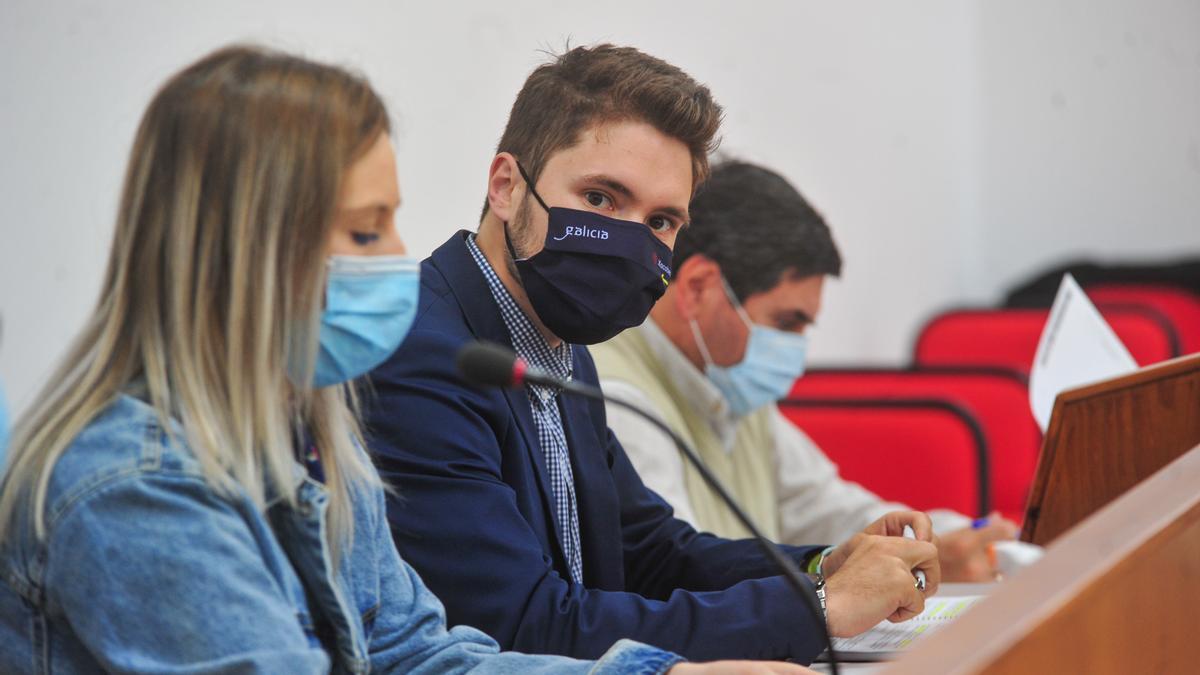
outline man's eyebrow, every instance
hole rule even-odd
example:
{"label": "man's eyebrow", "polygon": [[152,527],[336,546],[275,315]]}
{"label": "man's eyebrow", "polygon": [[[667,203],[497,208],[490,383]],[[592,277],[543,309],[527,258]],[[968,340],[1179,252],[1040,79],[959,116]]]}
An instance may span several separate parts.
{"label": "man's eyebrow", "polygon": [[678,208],[668,206],[658,210],[677,219],[682,223],[683,228],[690,226],[690,215],[686,210],[682,210]]}
{"label": "man's eyebrow", "polygon": [[[583,182],[601,185],[631,200],[635,200],[636,196],[633,190],[618,180],[603,174],[592,174],[584,177]],[[690,221],[689,213],[684,209],[671,206],[657,208],[656,210],[678,219],[686,226]]]}
{"label": "man's eyebrow", "polygon": [[636,197],[633,191],[623,183],[616,179],[603,174],[592,174],[584,177],[583,181],[588,183],[599,184],[630,199],[635,199]]}
{"label": "man's eyebrow", "polygon": [[802,310],[793,310],[789,311],[785,311],[780,317],[786,319],[791,318],[796,319],[805,324],[810,325],[815,325],[816,323],[814,318],[806,312]]}

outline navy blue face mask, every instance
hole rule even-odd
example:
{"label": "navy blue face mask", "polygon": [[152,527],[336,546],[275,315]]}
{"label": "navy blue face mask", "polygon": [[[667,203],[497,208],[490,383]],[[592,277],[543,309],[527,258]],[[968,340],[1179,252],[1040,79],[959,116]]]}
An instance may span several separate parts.
{"label": "navy blue face mask", "polygon": [[550,214],[543,250],[528,258],[519,259],[505,230],[506,242],[531,305],[544,325],[559,338],[574,344],[595,344],[607,340],[626,329],[643,323],[654,304],[665,292],[671,276],[671,250],[642,223],[611,218],[589,211],[547,206],[535,189],[524,168],[517,166],[536,201]]}

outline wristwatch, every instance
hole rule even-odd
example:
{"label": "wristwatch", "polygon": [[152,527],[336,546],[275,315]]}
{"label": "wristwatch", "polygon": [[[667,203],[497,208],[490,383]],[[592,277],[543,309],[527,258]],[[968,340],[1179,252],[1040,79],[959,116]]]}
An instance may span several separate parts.
{"label": "wristwatch", "polygon": [[823,563],[825,558],[834,551],[835,546],[829,546],[823,550],[817,555],[812,557],[807,566],[807,573],[814,585],[814,589],[819,602],[824,620],[828,622],[826,603],[826,597],[825,588],[826,582],[823,570]]}
{"label": "wristwatch", "polygon": [[823,564],[824,560],[836,547],[829,546],[813,559],[810,565],[810,576],[814,584],[814,589],[819,602],[824,620],[828,623],[826,595],[825,587],[826,579],[823,570]]}
{"label": "wristwatch", "polygon": [[836,548],[833,546],[829,546],[822,551],[817,559],[815,573],[821,577],[822,581],[824,580],[823,563],[826,557],[832,553]]}
{"label": "wristwatch", "polygon": [[814,589],[819,602],[823,618],[827,624],[828,622],[826,600],[826,593],[825,588],[826,582],[824,576],[817,574],[814,583]]}

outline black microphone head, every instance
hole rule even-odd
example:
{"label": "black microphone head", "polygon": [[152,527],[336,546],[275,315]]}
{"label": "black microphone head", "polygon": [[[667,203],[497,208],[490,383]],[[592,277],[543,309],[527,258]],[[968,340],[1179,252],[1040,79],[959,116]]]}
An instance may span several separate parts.
{"label": "black microphone head", "polygon": [[474,341],[463,346],[459,351],[456,358],[456,364],[459,372],[465,380],[478,385],[508,387],[522,384],[517,373],[520,369],[518,364],[523,363],[512,349],[496,343],[484,341]]}

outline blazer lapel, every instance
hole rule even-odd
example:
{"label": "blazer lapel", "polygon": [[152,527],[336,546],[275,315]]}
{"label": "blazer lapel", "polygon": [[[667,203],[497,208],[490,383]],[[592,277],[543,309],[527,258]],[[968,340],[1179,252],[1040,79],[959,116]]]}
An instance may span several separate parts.
{"label": "blazer lapel", "polygon": [[[477,338],[512,347],[512,341],[486,280],[467,248],[466,238],[470,234],[464,230],[457,233],[431,255],[431,261],[445,279],[461,310],[470,330]],[[565,549],[554,503],[546,460],[538,441],[531,405],[525,390],[506,388],[503,392],[525,445],[525,449],[534,468],[543,510],[552,524],[553,540],[565,570]]]}

